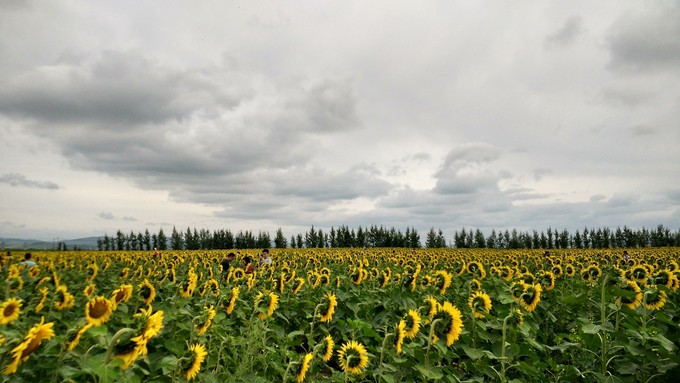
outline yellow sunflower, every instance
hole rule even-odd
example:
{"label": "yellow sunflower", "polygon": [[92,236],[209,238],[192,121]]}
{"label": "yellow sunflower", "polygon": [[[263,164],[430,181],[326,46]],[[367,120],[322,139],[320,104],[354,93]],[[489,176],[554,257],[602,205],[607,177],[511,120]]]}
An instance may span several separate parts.
{"label": "yellow sunflower", "polygon": [[44,340],[50,340],[55,334],[53,329],[54,323],[52,322],[45,324],[44,321],[44,317],[42,317],[40,323],[32,327],[24,338],[24,340],[11,351],[12,356],[12,360],[9,365],[8,364],[4,371],[4,375],[8,375],[16,372],[20,364],[27,361],[28,359]]}
{"label": "yellow sunflower", "polygon": [[525,285],[524,291],[521,295],[519,301],[520,305],[529,313],[535,310],[537,306],[540,301],[542,288],[540,284],[535,284],[531,285]]}
{"label": "yellow sunflower", "polygon": [[404,319],[406,326],[404,329],[405,333],[404,335],[409,339],[413,339],[418,334],[422,320],[420,315],[417,311],[413,309],[409,309]]}
{"label": "yellow sunflower", "polygon": [[300,362],[298,371],[297,372],[297,382],[300,383],[304,381],[307,373],[309,370],[312,361],[314,356],[313,353],[307,353]]}
{"label": "yellow sunflower", "polygon": [[435,340],[445,336],[446,338],[446,347],[450,346],[458,340],[461,334],[463,328],[462,317],[460,310],[449,302],[446,301],[439,306],[437,313],[434,318],[434,320],[440,320],[439,324],[435,328],[434,334]]}
{"label": "yellow sunflower", "polygon": [[481,290],[481,284],[479,280],[474,278],[469,281],[469,287],[471,292],[473,292]]}
{"label": "yellow sunflower", "polygon": [[202,324],[198,329],[197,333],[199,336],[204,334],[210,326],[214,317],[216,316],[216,311],[214,310],[214,306],[211,305],[210,307],[205,307],[206,314],[206,318]]}
{"label": "yellow sunflower", "polygon": [[233,311],[240,292],[240,288],[238,287],[233,287],[231,293],[231,297],[230,297],[228,305],[224,307],[227,314],[230,315]]}
{"label": "yellow sunflower", "polygon": [[330,292],[326,294],[327,300],[324,304],[325,308],[323,313],[319,313],[321,322],[327,323],[331,321],[334,314],[337,304],[337,300],[336,295]]}
{"label": "yellow sunflower", "polygon": [[[277,294],[271,292],[267,294],[268,302],[265,302],[265,295],[261,292],[256,296],[255,303],[255,308],[258,312],[258,318],[265,319],[271,316],[277,307],[279,298]],[[260,311],[261,305],[266,303],[266,311],[264,311],[264,307],[262,307],[262,311]]]}
{"label": "yellow sunflower", "polygon": [[396,351],[398,355],[402,353],[402,347],[406,336],[405,332],[406,323],[402,318],[396,326],[395,333],[395,341],[394,339]]}
{"label": "yellow sunflower", "polygon": [[107,322],[110,318],[112,314],[113,310],[112,304],[110,300],[102,296],[99,296],[89,301],[85,308],[86,320],[88,324],[92,324],[94,326],[98,326]]}
{"label": "yellow sunflower", "polygon": [[0,304],[0,325],[5,325],[10,323],[14,321],[19,318],[21,311],[22,301],[18,299],[14,298],[9,298],[9,299]]}
{"label": "yellow sunflower", "polygon": [[365,346],[353,340],[344,344],[343,344],[338,352],[339,364],[342,370],[354,374],[360,374],[368,367],[368,354]]}
{"label": "yellow sunflower", "polygon": [[472,294],[468,300],[468,304],[475,318],[483,319],[487,314],[489,314],[492,307],[491,299],[488,294],[481,291],[477,291]]}
{"label": "yellow sunflower", "polygon": [[428,295],[425,299],[425,303],[427,303],[428,310],[427,315],[429,318],[433,318],[436,313],[438,310],[439,303],[438,302],[434,297]]}
{"label": "yellow sunflower", "polygon": [[145,279],[142,283],[138,285],[139,293],[142,299],[144,304],[148,306],[155,300],[156,295],[156,291],[154,287],[148,280],[149,279]]}
{"label": "yellow sunflower", "polygon": [[632,309],[636,308],[642,304],[643,296],[641,289],[635,281],[625,280],[626,285],[622,287],[622,290],[630,292],[630,296],[621,296],[617,298],[616,302],[618,306],[624,305]]}
{"label": "yellow sunflower", "polygon": [[193,380],[197,376],[200,371],[201,365],[205,359],[207,352],[204,346],[200,344],[194,344],[190,346],[190,352],[191,354],[188,365],[182,371],[188,381]]}
{"label": "yellow sunflower", "polygon": [[119,288],[113,291],[111,297],[112,301],[114,304],[113,309],[115,310],[120,302],[127,302],[131,298],[133,291],[133,286],[129,284],[124,284],[119,286]]}
{"label": "yellow sunflower", "polygon": [[302,288],[306,282],[304,278],[300,277],[298,277],[297,279],[296,277],[296,282],[293,289],[293,294],[296,295]]}
{"label": "yellow sunflower", "polygon": [[59,285],[56,290],[57,298],[55,301],[55,306],[59,311],[73,307],[75,300],[72,294],[68,292],[66,285]]}
{"label": "yellow sunflower", "polygon": [[41,311],[44,306],[48,293],[48,288],[46,287],[42,287],[38,290],[41,293],[41,297],[39,301],[34,310],[37,313]]}
{"label": "yellow sunflower", "polygon": [[665,291],[654,288],[645,291],[643,296],[644,306],[647,310],[655,311],[661,309],[665,305],[666,301],[667,295]]}
{"label": "yellow sunflower", "polygon": [[151,314],[152,309],[150,308],[144,313],[147,314],[147,319],[144,330],[142,331],[140,335],[131,339],[136,345],[135,350],[137,354],[143,356],[148,354],[147,344],[149,340],[158,335],[163,327],[164,312],[160,310],[155,313]]}
{"label": "yellow sunflower", "polygon": [[89,284],[84,288],[83,293],[88,299],[90,299],[94,292],[96,288],[96,285],[94,284]]}
{"label": "yellow sunflower", "polygon": [[543,272],[540,278],[540,282],[544,291],[550,291],[554,289],[555,285],[555,274],[552,274],[554,273],[550,271],[547,271]]}
{"label": "yellow sunflower", "polygon": [[439,277],[438,279],[437,286],[439,289],[441,294],[443,295],[450,286],[452,282],[452,278],[451,274],[444,270],[440,270],[435,273],[435,275]]}
{"label": "yellow sunflower", "polygon": [[95,261],[91,264],[87,266],[87,272],[88,276],[87,283],[91,283],[97,275],[98,273],[98,267]]}
{"label": "yellow sunflower", "polygon": [[94,326],[92,323],[87,323],[87,324],[77,331],[72,340],[71,340],[67,349],[67,351],[72,351],[79,343],[79,341],[83,334],[90,328]]}
{"label": "yellow sunflower", "polygon": [[324,354],[322,355],[322,359],[324,362],[328,362],[332,357],[334,349],[335,344],[331,336],[332,335],[327,335],[324,339]]}
{"label": "yellow sunflower", "polygon": [[9,292],[13,294],[15,294],[22,290],[23,286],[24,283],[22,278],[21,277],[17,275],[18,276],[11,276],[6,279],[6,284],[9,288]]}

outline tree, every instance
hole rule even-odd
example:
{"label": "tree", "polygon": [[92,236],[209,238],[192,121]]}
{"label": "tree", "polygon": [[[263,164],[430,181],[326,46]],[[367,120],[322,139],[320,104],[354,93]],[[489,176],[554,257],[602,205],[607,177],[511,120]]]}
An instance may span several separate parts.
{"label": "tree", "polygon": [[173,228],[170,241],[171,241],[171,246],[172,250],[182,250],[183,248],[183,241],[182,234],[178,232],[174,226],[173,227]]}
{"label": "tree", "polygon": [[275,248],[287,248],[287,241],[283,234],[281,227],[279,227],[276,232],[274,243]]}
{"label": "tree", "polygon": [[167,238],[162,228],[160,228],[157,237],[157,249],[160,250],[167,250]]}

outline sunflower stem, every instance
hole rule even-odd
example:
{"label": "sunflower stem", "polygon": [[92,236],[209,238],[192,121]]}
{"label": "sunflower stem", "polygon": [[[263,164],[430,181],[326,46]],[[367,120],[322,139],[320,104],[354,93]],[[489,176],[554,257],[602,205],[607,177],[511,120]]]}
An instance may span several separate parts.
{"label": "sunflower stem", "polygon": [[506,316],[503,321],[502,332],[501,355],[501,382],[506,382],[506,355],[505,357],[506,349],[507,327],[508,320],[513,316],[512,312]]}
{"label": "sunflower stem", "polygon": [[110,362],[112,357],[113,351],[119,338],[126,334],[130,332],[134,332],[134,330],[126,327],[120,330],[112,337],[107,350],[104,363],[105,365],[109,363]]}
{"label": "sunflower stem", "polygon": [[430,367],[429,362],[429,355],[430,349],[432,345],[432,340],[434,335],[434,331],[435,325],[439,323],[442,319],[436,319],[432,321],[430,328],[428,340],[428,344],[426,349],[425,360],[425,364],[428,369]]}
{"label": "sunflower stem", "polygon": [[392,336],[394,334],[388,333],[387,332],[388,328],[386,325],[385,332],[385,337],[384,337],[381,349],[379,360],[379,368],[378,381],[382,381],[383,362],[384,352],[386,345],[388,337]]}
{"label": "sunflower stem", "polygon": [[[607,334],[603,332],[601,339],[602,348],[601,353],[601,374],[605,377],[607,370],[607,360],[606,356],[607,350]],[[606,274],[602,281],[601,294],[600,307],[601,321],[601,325],[604,326],[606,319],[605,293],[605,289],[608,276]]]}

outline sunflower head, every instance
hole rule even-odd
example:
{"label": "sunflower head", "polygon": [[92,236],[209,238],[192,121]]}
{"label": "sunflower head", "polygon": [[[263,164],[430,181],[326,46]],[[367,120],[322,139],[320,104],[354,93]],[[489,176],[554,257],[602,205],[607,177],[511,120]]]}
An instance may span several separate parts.
{"label": "sunflower head", "polygon": [[324,352],[322,356],[322,360],[327,363],[332,357],[334,349],[335,344],[331,335],[327,335],[324,339]]}
{"label": "sunflower head", "polygon": [[353,340],[343,344],[338,352],[339,364],[342,370],[354,374],[360,374],[368,367],[368,353],[364,345],[363,345]]}
{"label": "sunflower head", "polygon": [[204,346],[200,344],[194,344],[189,347],[190,355],[186,359],[186,364],[182,367],[182,371],[187,381],[191,381],[197,376],[200,371],[201,365],[205,359],[207,352]]}
{"label": "sunflower head", "polygon": [[490,313],[492,306],[491,299],[488,294],[481,291],[477,291],[471,295],[468,301],[468,305],[472,312],[475,317],[481,319]]}
{"label": "sunflower head", "polygon": [[102,296],[99,296],[89,301],[85,308],[86,319],[89,324],[96,326],[106,323],[110,319],[113,309],[111,300],[108,299]]}
{"label": "sunflower head", "polygon": [[14,298],[10,298],[4,302],[0,303],[0,325],[5,325],[10,323],[14,321],[19,318],[21,310],[22,302],[21,300]]}

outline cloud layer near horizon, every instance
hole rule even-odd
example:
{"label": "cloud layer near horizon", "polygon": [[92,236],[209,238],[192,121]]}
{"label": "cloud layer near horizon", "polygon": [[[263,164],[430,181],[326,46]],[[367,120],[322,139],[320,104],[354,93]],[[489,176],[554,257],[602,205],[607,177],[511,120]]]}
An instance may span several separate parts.
{"label": "cloud layer near horizon", "polygon": [[291,234],[309,227],[376,225],[454,230],[462,227],[540,229],[551,227],[680,225],[680,189],[674,180],[680,173],[680,128],[680,42],[680,2],[625,2],[505,5],[494,3],[329,2],[311,10],[302,2],[283,7],[278,3],[199,5],[170,2],[133,7],[132,3],[96,4],[85,2],[46,5],[31,1],[13,1],[0,4],[0,81],[0,136],[7,147],[0,169],[1,208],[5,216],[0,232],[6,236],[83,236],[164,226],[274,230],[279,226]]}

